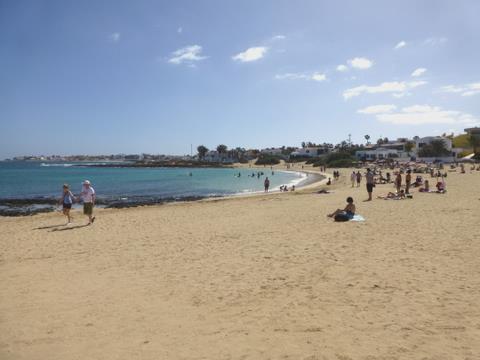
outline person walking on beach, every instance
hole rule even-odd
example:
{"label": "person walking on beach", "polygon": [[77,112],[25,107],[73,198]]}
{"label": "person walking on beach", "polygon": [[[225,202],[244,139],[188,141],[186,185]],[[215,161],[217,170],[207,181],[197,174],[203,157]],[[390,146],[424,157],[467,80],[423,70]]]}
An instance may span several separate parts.
{"label": "person walking on beach", "polygon": [[264,182],[264,186],[265,192],[268,192],[270,184],[270,181],[268,177],[267,176]]}
{"label": "person walking on beach", "polygon": [[67,217],[67,225],[71,223],[72,218],[70,214],[70,212],[72,205],[75,200],[75,198],[71,191],[70,191],[68,183],[63,185],[63,189],[62,196],[60,201],[62,204],[62,210],[63,214]]}
{"label": "person walking on beach", "polygon": [[95,202],[96,197],[94,188],[92,187],[90,181],[88,180],[84,180],[82,190],[80,195],[81,199],[83,202],[83,211],[84,215],[88,216],[89,220],[88,225],[94,224],[93,223],[95,219],[95,216],[93,216],[93,209]]}
{"label": "person walking on beach", "polygon": [[360,185],[362,177],[360,170],[358,170],[356,175],[357,187],[360,187]]}
{"label": "person walking on beach", "polygon": [[408,194],[409,194],[409,190],[411,185],[411,170],[407,170],[406,179],[406,186],[405,193]]}
{"label": "person walking on beach", "polygon": [[351,175],[351,186],[352,188],[355,186],[356,178],[356,174],[354,170]]}
{"label": "person walking on beach", "polygon": [[370,201],[372,200],[372,196],[373,188],[375,185],[374,175],[372,171],[371,171],[369,167],[367,170],[366,177],[366,185],[368,196],[368,200],[365,201]]}

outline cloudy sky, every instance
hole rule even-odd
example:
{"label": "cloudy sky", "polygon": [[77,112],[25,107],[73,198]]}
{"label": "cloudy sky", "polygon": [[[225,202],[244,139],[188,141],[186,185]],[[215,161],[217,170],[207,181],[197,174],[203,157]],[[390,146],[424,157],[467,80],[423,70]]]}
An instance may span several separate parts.
{"label": "cloudy sky", "polygon": [[136,153],[140,152],[181,154],[190,153],[190,144],[211,147],[224,143],[229,146],[257,147],[299,145],[301,141],[339,142],[351,135],[353,141],[361,142],[366,133],[373,138],[439,134],[445,132],[460,132],[466,127],[480,124],[480,23],[477,19],[480,9],[480,1],[305,1],[258,0],[124,1],[0,1],[0,158],[23,154]]}

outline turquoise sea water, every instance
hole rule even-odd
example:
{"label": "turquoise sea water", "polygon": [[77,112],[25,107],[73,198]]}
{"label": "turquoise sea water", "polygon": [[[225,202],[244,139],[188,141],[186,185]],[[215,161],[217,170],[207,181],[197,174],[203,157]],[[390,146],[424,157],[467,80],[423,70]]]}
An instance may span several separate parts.
{"label": "turquoise sea water", "polygon": [[[82,181],[86,179],[90,180],[97,193],[98,197],[107,201],[134,198],[173,198],[218,196],[262,191],[264,179],[267,175],[272,183],[270,187],[273,191],[281,185],[288,185],[297,184],[305,179],[305,175],[297,172],[275,171],[273,176],[269,167],[262,169],[197,168],[115,168],[83,167],[76,163],[9,162],[0,162],[0,199],[24,199],[51,198],[60,196],[63,182],[70,184],[73,194],[80,193]],[[263,171],[265,175],[252,177],[252,172],[256,175],[258,171]]]}

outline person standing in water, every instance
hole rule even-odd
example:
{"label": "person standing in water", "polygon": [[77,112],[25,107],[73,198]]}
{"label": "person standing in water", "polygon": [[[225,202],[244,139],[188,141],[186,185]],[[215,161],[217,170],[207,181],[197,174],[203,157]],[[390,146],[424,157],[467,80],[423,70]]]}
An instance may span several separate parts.
{"label": "person standing in water", "polygon": [[95,202],[96,198],[95,191],[91,185],[90,181],[88,180],[84,180],[82,190],[80,196],[83,202],[83,209],[84,215],[88,216],[89,220],[88,225],[94,224],[93,223],[95,219],[95,216],[93,216],[93,209]]}
{"label": "person standing in water", "polygon": [[264,182],[264,186],[265,192],[268,192],[270,184],[270,181],[268,177],[267,176]]}
{"label": "person standing in water", "polygon": [[72,218],[70,214],[70,211],[72,207],[73,202],[75,201],[75,197],[74,196],[70,190],[68,184],[63,184],[63,189],[62,196],[60,201],[62,205],[62,212],[67,218],[67,225],[71,223]]}

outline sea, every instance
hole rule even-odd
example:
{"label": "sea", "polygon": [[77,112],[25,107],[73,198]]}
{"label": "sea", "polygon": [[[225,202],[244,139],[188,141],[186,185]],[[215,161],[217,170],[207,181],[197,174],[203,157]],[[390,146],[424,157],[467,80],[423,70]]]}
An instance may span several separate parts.
{"label": "sea", "polygon": [[269,177],[271,191],[277,191],[281,185],[298,186],[307,181],[313,181],[305,173],[294,171],[272,171],[270,167],[260,168],[133,168],[127,167],[95,167],[105,163],[18,161],[0,161],[0,215],[28,215],[38,212],[53,211],[55,202],[60,198],[63,184],[69,184],[72,192],[77,195],[81,190],[83,180],[89,180],[96,191],[99,206],[108,207],[125,207],[160,203],[172,201],[195,200],[208,197],[249,194],[263,191],[265,177]]}

